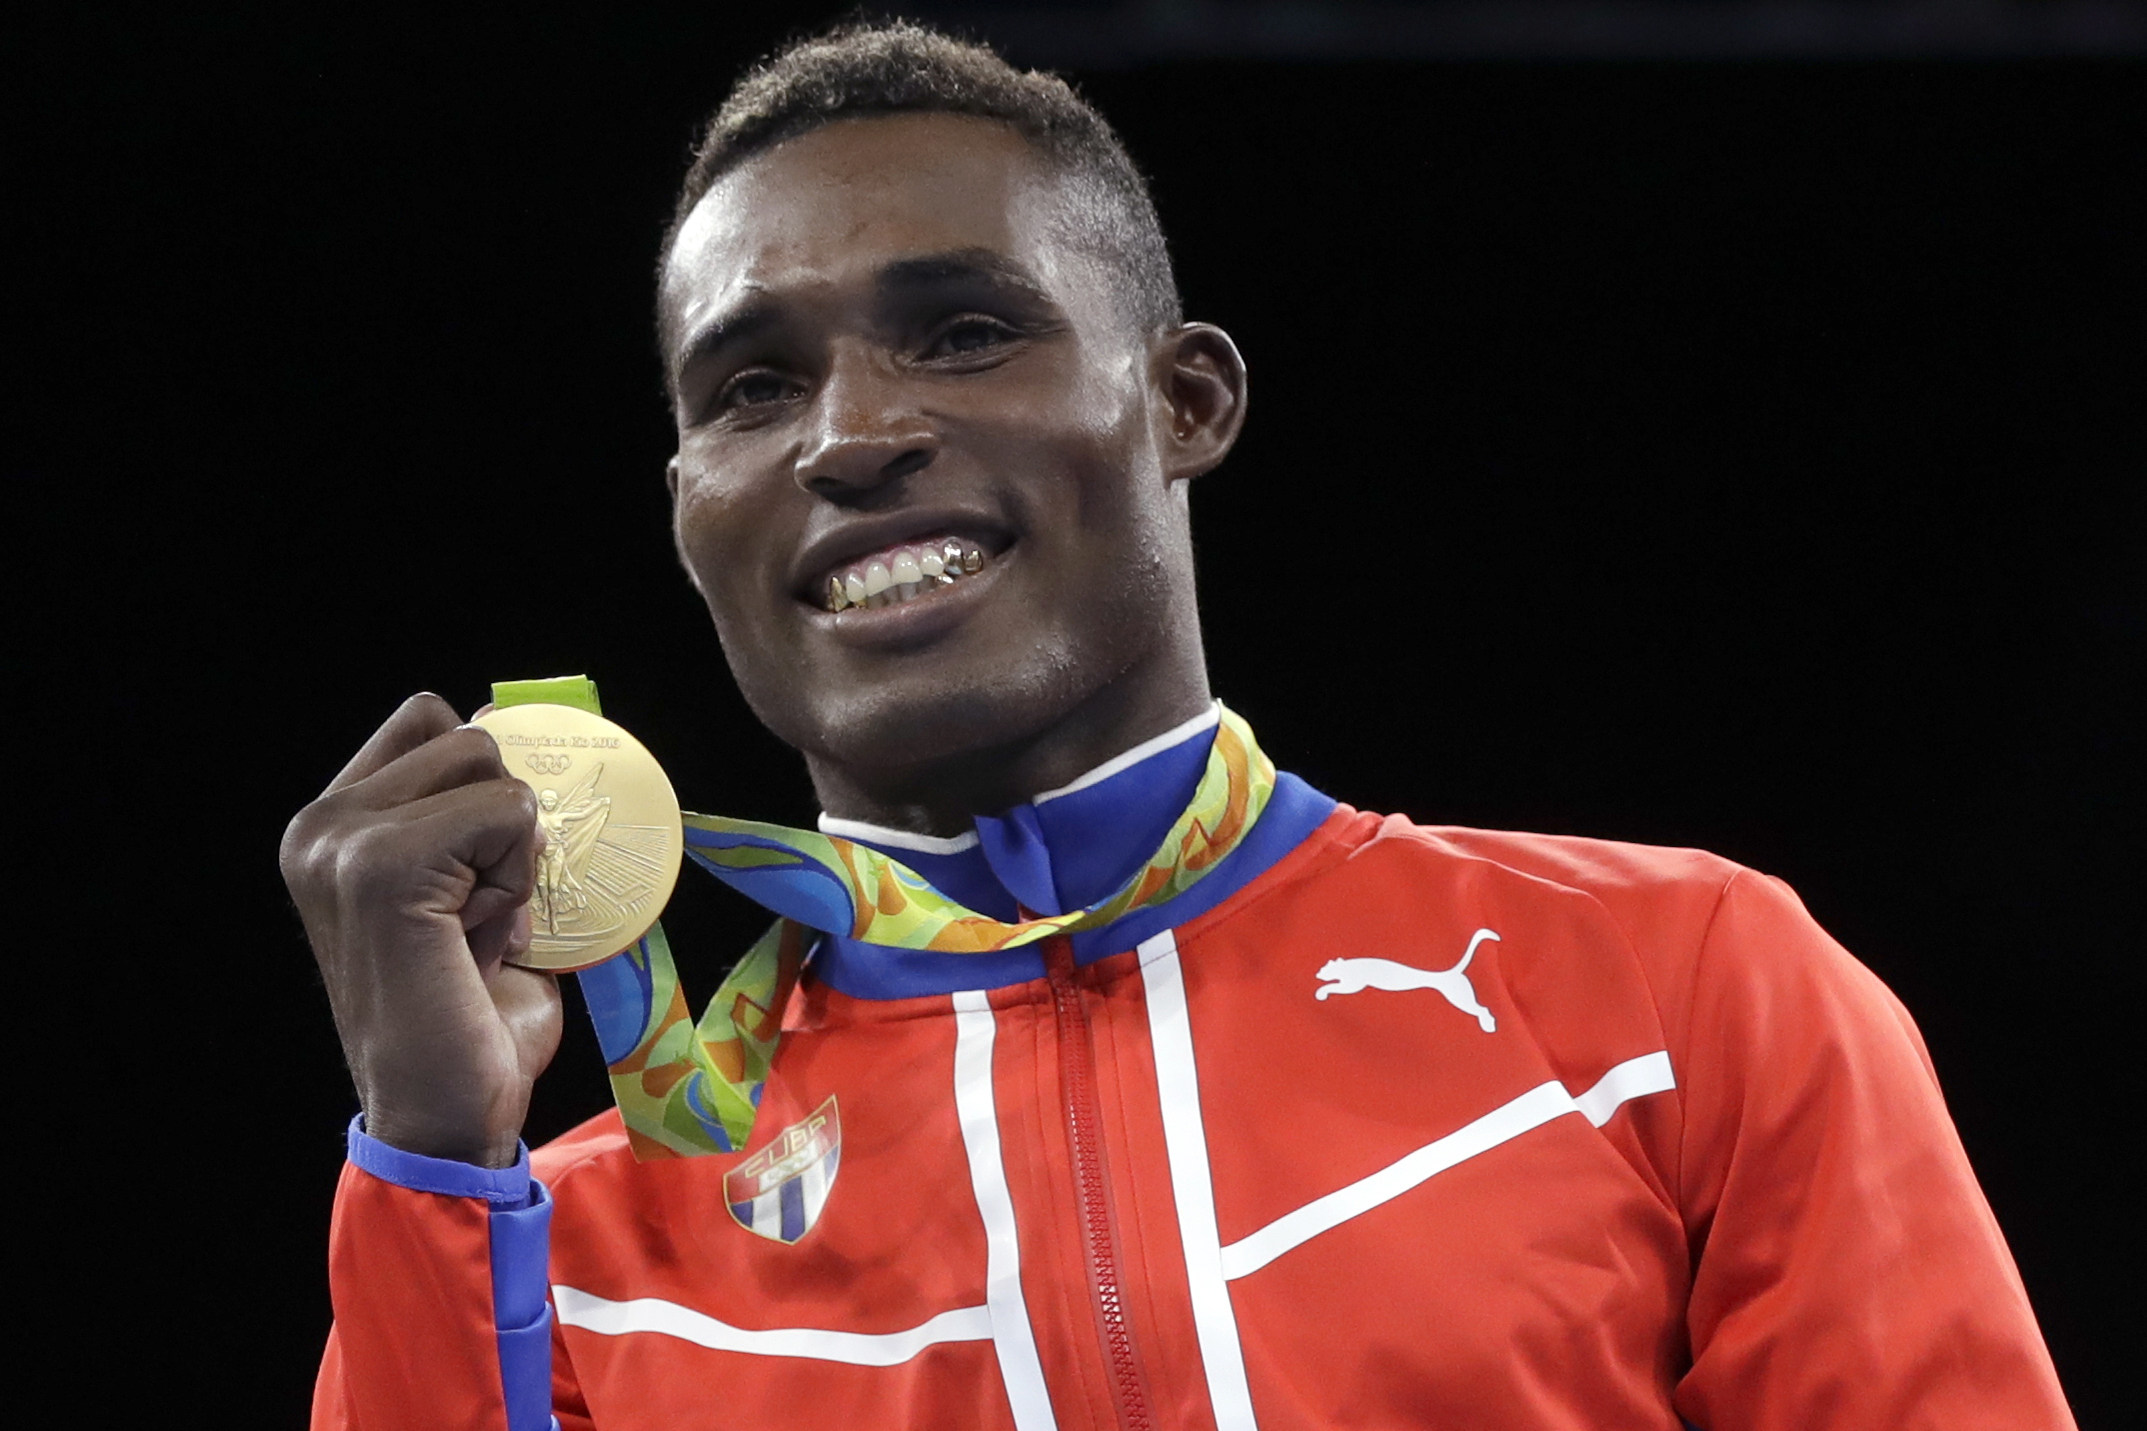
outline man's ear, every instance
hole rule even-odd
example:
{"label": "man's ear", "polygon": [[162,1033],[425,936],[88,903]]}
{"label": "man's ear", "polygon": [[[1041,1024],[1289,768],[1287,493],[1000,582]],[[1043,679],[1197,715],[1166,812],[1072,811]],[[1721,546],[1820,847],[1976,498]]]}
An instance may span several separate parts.
{"label": "man's ear", "polygon": [[672,506],[672,524],[674,543],[674,552],[687,579],[697,592],[703,591],[699,580],[687,556],[678,528],[677,518],[680,471],[679,457],[675,454],[666,463],[665,480]]}
{"label": "man's ear", "polygon": [[1166,479],[1176,481],[1199,476],[1219,465],[1236,441],[1243,424],[1247,398],[1247,377],[1244,362],[1228,333],[1209,323],[1187,323],[1170,330],[1157,339],[1152,372],[1162,400],[1157,409],[1157,440]]}

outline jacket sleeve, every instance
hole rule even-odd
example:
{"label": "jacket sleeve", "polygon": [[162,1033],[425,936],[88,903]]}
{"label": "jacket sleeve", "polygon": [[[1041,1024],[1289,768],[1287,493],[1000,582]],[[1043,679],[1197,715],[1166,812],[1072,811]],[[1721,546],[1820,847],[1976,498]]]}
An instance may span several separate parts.
{"label": "jacket sleeve", "polygon": [[315,1431],[401,1431],[416,1427],[485,1431],[585,1431],[589,1423],[572,1409],[553,1415],[555,1389],[563,1409],[578,1406],[569,1369],[554,1365],[552,1314],[546,1298],[551,1196],[530,1173],[526,1149],[514,1167],[496,1170],[411,1154],[370,1139],[354,1119],[349,1136],[349,1159],[339,1180],[330,1233],[330,1289],[335,1318],[317,1383],[311,1424]]}
{"label": "jacket sleeve", "polygon": [[1679,1197],[1696,1262],[1687,1322],[1693,1363],[1676,1390],[1677,1411],[1699,1431],[1757,1431],[1809,1427],[2031,1431],[2074,1426],[2015,1266],[1949,1117],[1928,1054],[1908,1014],[1876,978],[1822,931],[1784,884],[1742,871],[1724,886],[1693,971],[1684,1059],[1685,1121],[1679,1152]]}

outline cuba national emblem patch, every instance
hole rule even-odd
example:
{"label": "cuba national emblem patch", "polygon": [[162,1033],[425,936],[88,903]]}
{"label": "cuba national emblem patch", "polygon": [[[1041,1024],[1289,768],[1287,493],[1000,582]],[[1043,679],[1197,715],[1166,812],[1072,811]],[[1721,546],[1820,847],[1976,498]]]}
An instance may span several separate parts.
{"label": "cuba national emblem patch", "polygon": [[830,1095],[812,1114],[780,1131],[773,1140],[725,1175],[725,1199],[732,1217],[746,1230],[787,1245],[797,1242],[816,1223],[837,1175],[842,1142],[836,1097]]}

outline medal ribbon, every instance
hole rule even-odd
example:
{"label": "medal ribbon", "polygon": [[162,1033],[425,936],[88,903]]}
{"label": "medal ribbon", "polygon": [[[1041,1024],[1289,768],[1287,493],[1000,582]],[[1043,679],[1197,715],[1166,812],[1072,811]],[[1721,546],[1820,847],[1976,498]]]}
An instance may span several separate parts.
{"label": "medal ribbon", "polygon": [[[1007,922],[978,913],[941,892],[908,866],[855,840],[771,824],[689,813],[683,816],[686,855],[720,880],[780,916],[723,982],[697,1024],[693,1022],[660,924],[618,957],[579,973],[632,1148],[640,1160],[742,1150],[778,1043],[782,1015],[816,931],[895,948],[961,953],[997,951],[1104,924],[1180,895],[1216,868],[1254,826],[1275,788],[1275,770],[1242,719],[1223,707],[1204,771],[1190,801],[1153,855],[1113,894],[1083,910]],[[599,713],[594,682],[574,678],[495,684],[495,705],[542,701]]]}

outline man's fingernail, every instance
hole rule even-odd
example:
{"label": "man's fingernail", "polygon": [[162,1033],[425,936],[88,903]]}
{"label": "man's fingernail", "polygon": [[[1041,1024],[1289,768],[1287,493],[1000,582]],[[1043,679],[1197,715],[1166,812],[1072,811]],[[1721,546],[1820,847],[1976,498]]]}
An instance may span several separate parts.
{"label": "man's fingernail", "polygon": [[529,905],[525,904],[516,909],[513,919],[511,941],[517,950],[526,950],[533,938],[533,917]]}

